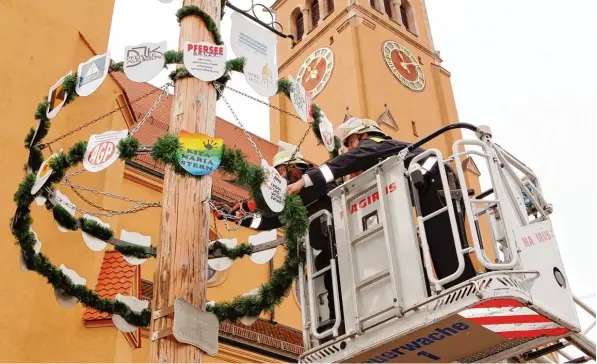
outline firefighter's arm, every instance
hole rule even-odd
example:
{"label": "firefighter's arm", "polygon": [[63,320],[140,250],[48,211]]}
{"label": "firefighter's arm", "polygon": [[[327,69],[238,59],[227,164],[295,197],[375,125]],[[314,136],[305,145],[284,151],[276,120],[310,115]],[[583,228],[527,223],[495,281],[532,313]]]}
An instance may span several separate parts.
{"label": "firefighter's arm", "polygon": [[374,142],[360,143],[358,147],[351,150],[337,157],[331,161],[322,165],[318,168],[314,169],[303,175],[303,180],[304,187],[314,187],[317,189],[324,189],[326,184],[352,173],[367,169],[374,164],[377,159],[377,155]]}

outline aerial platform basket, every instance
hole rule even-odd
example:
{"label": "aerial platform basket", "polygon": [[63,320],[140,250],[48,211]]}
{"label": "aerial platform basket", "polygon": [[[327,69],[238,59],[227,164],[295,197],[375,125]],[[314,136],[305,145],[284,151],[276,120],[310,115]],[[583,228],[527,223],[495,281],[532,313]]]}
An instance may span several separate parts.
{"label": "aerial platform basket", "polygon": [[[595,359],[595,345],[580,334],[580,324],[549,216],[552,207],[543,199],[538,179],[530,169],[492,142],[489,128],[459,123],[443,128],[412,146],[413,149],[450,129],[462,127],[474,130],[479,139],[467,139],[454,142],[452,155],[446,158],[435,148],[416,156],[405,168],[406,151],[382,162],[331,192],[333,215],[323,210],[310,219],[326,219],[336,238],[337,260],[331,260],[328,267],[315,269],[314,258],[318,252],[306,241],[307,258],[306,272],[299,272],[305,352],[299,358],[300,363],[356,362],[496,362],[524,354],[545,352],[562,338],[574,343],[590,358]],[[435,277],[424,225],[438,214],[449,214],[452,238],[448,242],[455,245],[457,254],[445,259],[455,259],[459,266],[452,274],[439,280]],[[438,163],[444,196],[449,196],[443,208],[425,216],[421,214],[414,182]],[[476,155],[486,161],[492,188],[489,192],[470,198],[461,161],[469,155]],[[483,267],[476,276],[448,289],[443,286],[460,278],[464,270],[466,254],[474,256]],[[470,231],[471,248],[457,228],[460,224]],[[326,274],[331,275],[333,292],[327,292],[322,282]],[[326,297],[335,297],[334,316],[328,312]],[[483,240],[482,225],[490,231]],[[342,319],[344,333],[339,331]]]}

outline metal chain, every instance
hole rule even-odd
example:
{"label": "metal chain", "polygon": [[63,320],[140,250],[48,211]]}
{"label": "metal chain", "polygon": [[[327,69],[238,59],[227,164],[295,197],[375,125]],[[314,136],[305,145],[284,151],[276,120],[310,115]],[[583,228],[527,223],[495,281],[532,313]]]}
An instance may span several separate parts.
{"label": "metal chain", "polygon": [[[224,87],[233,91],[237,93],[253,100],[267,106],[292,117],[302,121],[305,122],[297,115],[282,109],[269,103],[259,99],[253,96],[239,90],[233,88],[227,85],[224,85]],[[216,84],[214,81],[214,84],[219,85],[221,84]]]}
{"label": "metal chain", "polygon": [[75,172],[69,174],[64,177],[65,180],[68,180],[68,178],[71,178],[83,173],[84,172],[86,171],[85,168],[83,168]]}
{"label": "metal chain", "polygon": [[96,194],[98,194],[125,201],[129,202],[133,202],[142,205],[147,205],[150,207],[161,207],[161,203],[155,202],[148,202],[141,200],[137,200],[107,192],[102,191],[95,189],[63,181],[61,184],[73,188],[82,190]]}
{"label": "metal chain", "polygon": [[258,148],[256,144],[251,137],[240,120],[223,94],[223,92],[221,88],[221,85],[217,83],[214,83],[216,90],[221,98],[224,100],[227,106],[231,112],[233,116],[243,131],[243,132],[251,144],[252,146],[259,156],[261,160],[265,159],[261,152]]}
{"label": "metal chain", "polygon": [[[224,87],[253,100],[276,110],[280,112],[295,118],[299,120],[304,121],[297,115],[270,104],[244,92],[238,90],[224,84]],[[312,127],[313,123],[309,123],[309,125],[293,154],[290,160],[294,159],[294,158],[299,150],[306,137],[309,133]],[[220,91],[221,84],[214,83],[219,94],[223,99],[223,95]],[[230,107],[230,106],[225,98],[224,100],[234,115],[234,113]]]}
{"label": "metal chain", "polygon": [[91,212],[83,209],[76,206],[71,203],[67,202],[56,196],[54,192],[49,189],[47,189],[49,195],[50,195],[63,205],[73,209],[81,213],[90,215],[95,216],[99,216],[112,217],[115,215],[121,215],[139,212],[151,207],[152,206],[146,205],[136,205],[126,210],[117,211],[113,212]]}
{"label": "metal chain", "polygon": [[[238,230],[241,226],[242,221],[249,218],[255,218],[257,214],[251,213],[246,213],[241,216],[231,215],[220,209],[214,204],[212,200],[209,200],[209,204],[210,208],[214,213],[214,220],[215,218],[215,212],[219,213],[223,218],[226,230],[229,231],[234,231]],[[234,219],[235,223],[234,227],[230,227],[229,221]],[[215,220],[214,223],[215,225]]]}
{"label": "metal chain", "polygon": [[314,123],[309,123],[309,125],[303,136],[293,153],[290,159],[288,160],[290,161],[294,160],[294,159],[300,148],[302,144],[306,138],[310,131],[313,124]]}
{"label": "metal chain", "polygon": [[131,136],[136,133],[139,129],[144,123],[155,109],[161,100],[163,96],[167,94],[168,92],[168,88],[171,84],[169,83],[161,87],[162,90],[157,99],[140,122],[138,122],[134,129],[131,131],[129,135]]}
{"label": "metal chain", "polygon": [[[105,114],[82,125],[72,130],[61,136],[49,141],[45,143],[40,144],[39,148],[42,149],[79,131],[94,123],[107,117],[119,111],[124,108],[128,107],[142,99],[151,95],[163,89],[161,88],[157,88],[154,90],[150,91],[127,104],[124,105]],[[172,84],[170,82],[162,87],[166,87]]]}

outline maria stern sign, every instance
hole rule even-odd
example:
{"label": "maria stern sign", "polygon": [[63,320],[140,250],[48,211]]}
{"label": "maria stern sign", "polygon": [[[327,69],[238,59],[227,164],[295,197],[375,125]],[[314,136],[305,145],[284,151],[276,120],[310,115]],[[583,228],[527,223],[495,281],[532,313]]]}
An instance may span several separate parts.
{"label": "maria stern sign", "polygon": [[178,154],[178,161],[181,167],[193,175],[198,176],[210,174],[220,165],[223,149],[224,140],[219,138],[214,138],[204,134],[181,131],[179,136],[179,140],[182,147]]}

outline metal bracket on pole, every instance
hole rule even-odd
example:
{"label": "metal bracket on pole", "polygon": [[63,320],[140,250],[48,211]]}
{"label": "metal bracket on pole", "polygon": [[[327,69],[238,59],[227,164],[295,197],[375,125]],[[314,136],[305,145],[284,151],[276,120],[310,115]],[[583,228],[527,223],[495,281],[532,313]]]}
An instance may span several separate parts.
{"label": "metal bracket on pole", "polygon": [[[242,15],[254,21],[263,27],[281,37],[286,38],[291,38],[293,47],[296,44],[293,35],[283,33],[284,30],[282,25],[278,22],[274,20],[274,15],[271,9],[262,4],[256,3],[255,5],[254,0],[251,0],[251,6],[246,10],[242,10],[228,1],[226,2],[226,6],[232,9]],[[261,7],[263,12],[269,14],[271,19],[269,23],[260,20],[255,12],[255,7]],[[278,26],[280,30],[276,29]]]}

